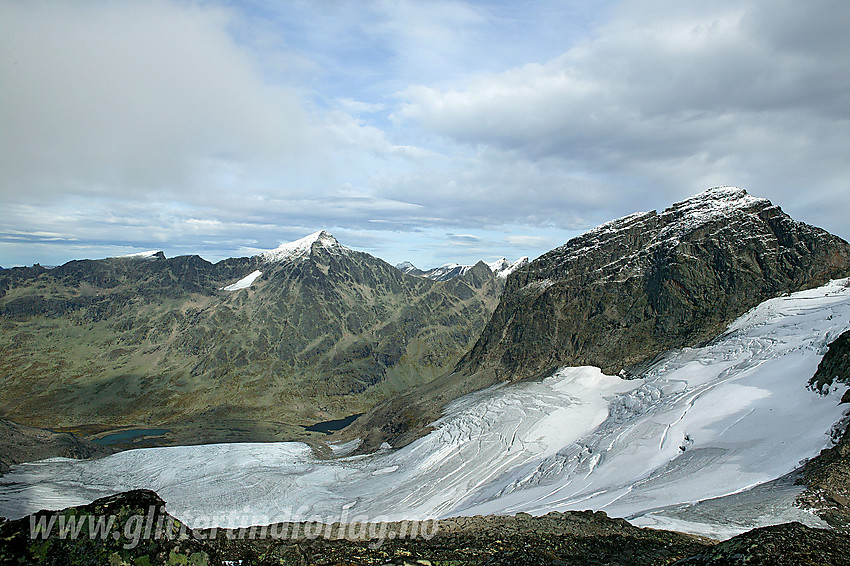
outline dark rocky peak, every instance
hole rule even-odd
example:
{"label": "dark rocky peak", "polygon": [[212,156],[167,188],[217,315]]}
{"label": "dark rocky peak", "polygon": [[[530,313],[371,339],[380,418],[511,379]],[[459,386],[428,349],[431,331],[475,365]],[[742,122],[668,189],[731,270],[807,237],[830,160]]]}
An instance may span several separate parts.
{"label": "dark rocky peak", "polygon": [[697,194],[660,212],[639,212],[602,225],[541,256],[508,279],[504,297],[478,343],[464,362],[475,368],[492,365],[516,379],[539,375],[562,365],[596,365],[611,373],[650,359],[669,348],[681,347],[712,338],[735,318],[768,298],[821,284],[850,274],[850,247],[844,240],[815,227],[794,220],[767,199],[750,196],[744,189],[720,187]]}
{"label": "dark rocky peak", "polygon": [[[785,253],[807,255],[818,245],[831,246],[834,242],[846,253],[846,242],[820,229],[794,220],[767,199],[751,196],[743,189],[731,187],[717,187],[705,191],[669,207],[659,214],[655,211],[639,212],[605,223],[545,254],[529,265],[522,283],[550,283],[564,278],[596,281],[609,280],[622,281],[645,274],[646,270],[665,261],[687,262],[694,247],[710,248],[714,267],[720,270],[731,268],[728,262],[734,256],[740,259],[744,250],[757,250],[768,256]],[[825,270],[847,264],[847,257],[826,258]],[[748,266],[758,270],[764,265]]]}
{"label": "dark rocky peak", "polygon": [[723,186],[712,188],[676,203],[665,209],[661,214],[662,220],[669,223],[678,222],[683,230],[716,220],[725,218],[740,211],[748,213],[756,212],[773,206],[769,199],[749,195],[745,189],[734,187]]}
{"label": "dark rocky peak", "polygon": [[273,250],[268,251],[252,258],[251,265],[246,265],[238,275],[238,279],[246,278],[255,271],[260,272],[268,291],[279,292],[296,282],[310,292],[333,293],[366,292],[366,288],[374,290],[381,289],[381,293],[402,293],[414,288],[421,289],[429,287],[433,282],[416,278],[410,278],[390,264],[365,252],[350,249],[342,245],[327,231],[319,231],[293,242],[286,243]]}
{"label": "dark rocky peak", "polygon": [[479,289],[492,288],[494,293],[500,294],[504,284],[504,280],[500,278],[493,272],[488,264],[483,261],[479,261],[475,265],[471,266],[461,275],[447,279],[441,283],[447,286],[446,288],[453,289],[458,293],[457,289],[461,286],[467,286],[470,290],[475,289]]}

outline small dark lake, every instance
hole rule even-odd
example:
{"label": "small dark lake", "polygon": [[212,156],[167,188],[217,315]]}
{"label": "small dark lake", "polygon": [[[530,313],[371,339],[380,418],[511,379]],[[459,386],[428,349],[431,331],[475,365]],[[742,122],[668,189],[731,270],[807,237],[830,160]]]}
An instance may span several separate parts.
{"label": "small dark lake", "polygon": [[97,439],[92,440],[93,443],[103,445],[109,445],[143,436],[162,436],[170,431],[167,429],[130,429],[115,433],[109,434]]}
{"label": "small dark lake", "polygon": [[351,424],[351,423],[364,413],[359,413],[340,419],[332,420],[320,422],[306,427],[304,427],[305,431],[312,432],[319,432],[327,434],[340,430]]}

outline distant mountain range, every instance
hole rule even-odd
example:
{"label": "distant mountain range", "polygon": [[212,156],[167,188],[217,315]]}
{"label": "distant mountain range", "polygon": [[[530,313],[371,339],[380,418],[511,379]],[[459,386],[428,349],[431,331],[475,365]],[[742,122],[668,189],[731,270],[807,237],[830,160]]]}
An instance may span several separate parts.
{"label": "distant mountain range", "polygon": [[[409,262],[405,261],[396,265],[396,268],[407,274],[423,277],[438,281],[445,281],[468,273],[475,265],[464,265],[453,263],[449,263],[427,270],[421,270]],[[513,262],[508,261],[505,257],[490,263],[481,262],[488,268],[498,277],[504,279],[510,274],[529,263],[529,258],[526,255]]]}
{"label": "distant mountain range", "polygon": [[606,223],[529,263],[527,258],[469,265],[450,264],[422,272],[407,262],[394,267],[373,256],[347,248],[324,230],[258,255],[210,263],[197,256],[166,257],[157,250],[114,259],[73,261],[50,270],[39,266],[0,271],[0,349],[0,412],[23,424],[65,430],[107,431],[111,428],[154,425],[172,430],[165,442],[303,438],[305,425],[375,409],[357,421],[347,434],[368,437],[364,450],[388,441],[397,446],[417,437],[451,399],[497,382],[540,378],[563,366],[595,365],[610,373],[633,373],[669,349],[702,343],[718,335],[730,321],[767,298],[810,287],[850,273],[850,246],[841,239],[791,218],[767,200],[751,196],[740,188],[714,188],[658,212],[637,213]]}
{"label": "distant mountain range", "polygon": [[363,411],[379,400],[448,372],[475,340],[497,304],[504,282],[483,263],[450,280],[439,281],[407,275],[376,257],[344,247],[330,233],[322,231],[253,257],[229,259],[213,264],[197,256],[166,257],[159,251],[101,260],[73,261],[50,270],[38,266],[0,271],[0,346],[4,353],[0,366],[0,411],[13,420],[40,427],[97,430],[154,423],[173,431],[168,438],[176,442],[209,440],[284,439],[304,437],[302,426]]}

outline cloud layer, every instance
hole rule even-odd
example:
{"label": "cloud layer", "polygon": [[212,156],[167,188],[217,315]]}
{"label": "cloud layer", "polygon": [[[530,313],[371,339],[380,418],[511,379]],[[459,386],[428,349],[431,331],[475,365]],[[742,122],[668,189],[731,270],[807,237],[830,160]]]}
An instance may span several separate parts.
{"label": "cloud layer", "polygon": [[155,248],[216,259],[269,247],[320,228],[332,229],[345,243],[395,261],[410,259],[424,268],[444,262],[538,254],[597,223],[636,210],[658,208],[716,184],[735,184],[772,199],[796,217],[850,237],[850,101],[849,7],[844,2],[541,2],[518,9],[514,4],[451,1],[284,4],[254,0],[224,3],[140,2],[67,2],[4,2],[0,12],[0,264],[56,263],[73,258]]}

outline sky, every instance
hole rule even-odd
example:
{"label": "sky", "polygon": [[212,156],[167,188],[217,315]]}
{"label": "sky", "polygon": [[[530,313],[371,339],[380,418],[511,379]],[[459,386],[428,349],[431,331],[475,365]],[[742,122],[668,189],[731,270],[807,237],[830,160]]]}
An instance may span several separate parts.
{"label": "sky", "polygon": [[211,261],[257,253],[325,228],[343,244],[395,263],[408,260],[421,267],[538,255],[603,222],[636,211],[659,209],[716,185],[733,185],[770,199],[794,217],[850,239],[850,4],[846,0],[696,1],[554,1],[498,2],[439,0],[190,1],[0,0],[0,266],[53,264],[160,249],[170,256],[196,253]]}

